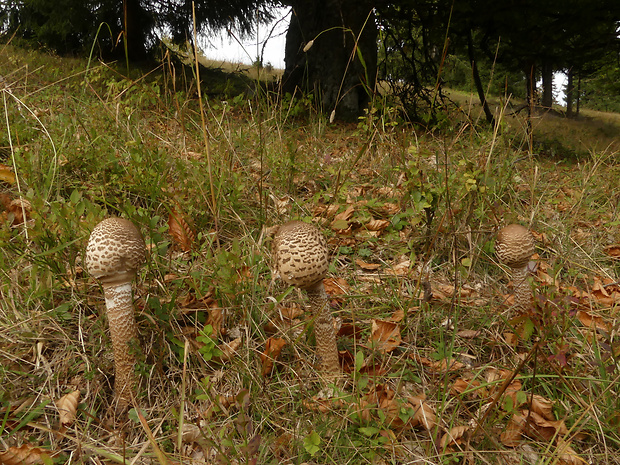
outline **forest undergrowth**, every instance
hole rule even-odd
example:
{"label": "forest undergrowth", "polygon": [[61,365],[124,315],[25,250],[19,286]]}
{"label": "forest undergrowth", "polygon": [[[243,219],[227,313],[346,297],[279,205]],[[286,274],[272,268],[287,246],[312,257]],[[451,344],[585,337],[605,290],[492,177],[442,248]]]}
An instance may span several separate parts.
{"label": "forest undergrowth", "polygon": [[[281,99],[266,91],[237,92],[238,82],[223,81],[219,97],[197,91],[192,71],[165,57],[158,69],[142,74],[99,63],[57,57],[7,46],[0,47],[2,122],[0,153],[0,464],[62,463],[333,464],[620,464],[619,320],[620,298],[620,149],[612,143],[601,145],[601,126],[612,142],[620,133],[616,116],[591,113],[579,122],[544,116],[535,120],[533,141],[528,138],[524,117],[498,105],[499,130],[485,129],[468,106],[441,108],[437,127],[423,130],[402,120],[396,106],[381,98],[356,124],[331,123],[316,110],[312,98]],[[144,235],[150,255],[135,284],[139,393],[124,425],[109,419],[114,371],[102,289],[83,267],[83,256],[90,232],[101,219],[112,215],[132,219]],[[337,325],[342,377],[328,386],[317,374],[312,324],[303,295],[272,278],[268,228],[292,219],[313,222],[324,231],[330,249],[330,272],[325,284]],[[512,312],[511,280],[494,255],[494,236],[502,225],[517,222],[533,230],[537,247],[529,266],[535,299],[524,315]]]}

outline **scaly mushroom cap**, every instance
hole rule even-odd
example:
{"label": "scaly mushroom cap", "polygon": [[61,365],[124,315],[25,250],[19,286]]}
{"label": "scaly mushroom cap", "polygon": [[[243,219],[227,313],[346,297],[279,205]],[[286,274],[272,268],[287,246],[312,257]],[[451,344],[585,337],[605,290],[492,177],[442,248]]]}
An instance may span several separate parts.
{"label": "scaly mushroom cap", "polygon": [[101,282],[104,287],[131,281],[135,277],[137,269],[144,263],[146,255],[146,248],[144,240],[140,232],[132,222],[126,219],[113,217],[102,220],[92,231],[87,247],[85,260],[86,266],[90,274]]}
{"label": "scaly mushroom cap", "polygon": [[530,231],[526,228],[517,224],[509,224],[498,232],[495,247],[496,253],[500,261],[509,267],[514,268],[522,268],[526,266],[530,258],[535,253],[535,246],[533,237]]}
{"label": "scaly mushroom cap", "polygon": [[328,272],[328,250],[325,238],[318,228],[313,225],[299,221],[291,221],[280,226],[276,232],[273,242],[273,252],[276,269],[282,279],[289,284],[304,289],[308,289],[322,280]]}

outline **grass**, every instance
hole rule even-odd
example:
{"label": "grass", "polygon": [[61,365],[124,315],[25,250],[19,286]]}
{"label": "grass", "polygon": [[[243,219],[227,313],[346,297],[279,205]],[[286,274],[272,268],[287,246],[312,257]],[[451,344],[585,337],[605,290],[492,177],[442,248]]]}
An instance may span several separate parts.
{"label": "grass", "polygon": [[[507,129],[498,134],[461,122],[463,111],[447,109],[443,130],[426,133],[401,122],[394,111],[371,112],[356,125],[330,124],[313,110],[311,99],[290,102],[261,91],[243,94],[236,78],[206,80],[204,109],[210,151],[205,150],[201,117],[191,72],[168,59],[153,73],[126,76],[114,67],[3,46],[0,50],[3,84],[2,173],[14,172],[16,181],[3,182],[0,266],[0,449],[0,464],[31,460],[82,463],[391,463],[620,463],[617,324],[619,265],[608,246],[620,243],[618,147],[605,141],[620,133],[617,116],[592,113],[574,122],[545,117],[537,119],[536,143],[558,149],[527,153],[520,115],[502,118]],[[101,289],[83,268],[83,250],[93,226],[110,214],[134,220],[144,234],[151,255],[135,286],[136,312],[141,338],[138,372],[143,383],[124,429],[105,417],[112,398],[113,365]],[[346,373],[343,382],[326,390],[315,369],[312,317],[304,311],[302,296],[270,279],[269,244],[262,229],[292,218],[312,219],[324,229],[331,250],[332,308],[341,325],[339,342]],[[538,240],[539,265],[533,277],[537,303],[528,315],[513,315],[508,307],[509,281],[493,254],[494,233],[503,221],[530,225]],[[62,425],[57,408],[63,395],[79,390],[75,417]],[[279,354],[265,348],[279,339],[283,345]],[[275,358],[273,370],[266,370],[263,359]],[[530,426],[518,428],[519,418],[528,418]],[[208,156],[211,160],[213,185],[209,184]]]}

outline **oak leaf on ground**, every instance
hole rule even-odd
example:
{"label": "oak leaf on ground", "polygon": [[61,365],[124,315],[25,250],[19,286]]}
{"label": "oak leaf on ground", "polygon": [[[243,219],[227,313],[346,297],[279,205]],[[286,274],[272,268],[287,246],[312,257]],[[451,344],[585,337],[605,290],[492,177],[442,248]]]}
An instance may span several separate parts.
{"label": "oak leaf on ground", "polygon": [[279,356],[286,343],[285,339],[279,338],[270,337],[266,342],[265,346],[265,350],[260,356],[261,361],[262,365],[262,369],[261,373],[264,378],[270,375],[273,369],[275,362]]}
{"label": "oak leaf on ground", "polygon": [[0,465],[29,465],[45,463],[52,463],[51,457],[57,455],[57,453],[49,451],[26,444],[19,447],[11,447],[7,450],[3,452],[0,452]]}
{"label": "oak leaf on ground", "polygon": [[77,408],[79,402],[80,394],[80,390],[76,390],[61,397],[56,403],[56,407],[59,413],[60,424],[63,426],[68,426],[72,425],[75,420],[76,416]]}

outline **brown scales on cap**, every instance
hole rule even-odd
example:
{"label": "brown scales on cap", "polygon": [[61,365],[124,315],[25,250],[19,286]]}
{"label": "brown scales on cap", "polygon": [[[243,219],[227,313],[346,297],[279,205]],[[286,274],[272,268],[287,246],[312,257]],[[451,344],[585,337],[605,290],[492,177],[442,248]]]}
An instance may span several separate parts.
{"label": "brown scales on cap", "polygon": [[316,315],[315,326],[315,335],[317,346],[317,354],[320,360],[322,374],[329,379],[335,378],[340,370],[333,319],[329,309],[328,298],[323,285],[323,281],[328,271],[329,258],[326,240],[322,233],[313,225],[298,221],[291,221],[278,227],[274,238],[272,247],[274,262],[277,272],[283,280],[289,284],[305,290],[309,297],[311,308]]}
{"label": "brown scales on cap", "polygon": [[146,249],[143,237],[137,228],[129,220],[113,217],[101,221],[91,233],[86,252],[85,262],[89,273],[99,281],[104,289],[106,309],[113,348],[115,368],[115,407],[118,412],[125,410],[130,403],[135,383],[134,376],[135,357],[130,346],[131,341],[137,339],[137,332],[131,292],[131,281],[135,278],[137,270],[144,262],[146,257]]}
{"label": "brown scales on cap", "polygon": [[527,281],[527,265],[531,257],[535,251],[535,246],[533,236],[527,228],[517,224],[510,224],[499,231],[497,236],[495,248],[497,256],[501,262],[512,269],[512,276],[515,295],[515,301],[514,308],[519,311],[523,312],[530,306],[532,297],[530,285]]}

